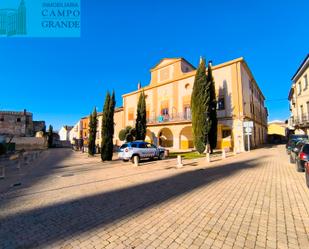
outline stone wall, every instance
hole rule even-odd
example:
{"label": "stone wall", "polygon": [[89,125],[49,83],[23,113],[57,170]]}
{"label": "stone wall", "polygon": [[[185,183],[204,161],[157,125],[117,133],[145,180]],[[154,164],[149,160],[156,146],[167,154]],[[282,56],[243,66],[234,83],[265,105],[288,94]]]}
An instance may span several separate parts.
{"label": "stone wall", "polygon": [[[42,150],[47,149],[47,142],[46,138],[38,137],[14,137],[12,141],[11,142],[16,144],[16,150],[22,150],[22,149],[27,151],[32,150]],[[8,140],[7,141],[8,143]]]}

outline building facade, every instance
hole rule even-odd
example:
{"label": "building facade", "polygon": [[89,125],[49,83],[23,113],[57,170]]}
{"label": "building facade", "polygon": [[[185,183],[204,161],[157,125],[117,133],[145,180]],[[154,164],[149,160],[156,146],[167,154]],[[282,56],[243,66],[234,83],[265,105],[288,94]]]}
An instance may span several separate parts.
{"label": "building facade", "polygon": [[59,135],[60,142],[61,141],[70,141],[70,132],[73,128],[73,126],[68,126],[66,125],[62,127],[61,128],[58,133]]}
{"label": "building facade", "polygon": [[[196,72],[196,68],[184,58],[167,58],[160,61],[155,67],[150,70],[151,78],[149,85],[141,88],[139,83],[137,90],[123,95],[123,107],[116,108],[114,117],[115,127],[114,144],[119,146],[123,143],[118,137],[120,130],[128,126],[134,127],[135,123],[138,99],[141,92],[144,91],[146,98],[146,105],[147,127],[146,141],[158,145],[176,150],[186,150],[194,148],[193,141],[191,114],[191,96]],[[264,104],[265,98],[255,80],[247,64],[243,58],[239,58],[216,66],[212,66],[217,98],[218,136],[217,148],[228,148],[237,152],[243,152],[247,146],[247,139],[245,136],[243,124],[244,121],[253,121],[254,125],[250,143],[253,147],[258,146],[266,142],[267,138],[267,110]],[[82,129],[81,132],[86,146],[89,135],[89,117],[85,117],[80,120]],[[98,131],[96,144],[101,145],[101,137],[102,113],[98,113]]]}
{"label": "building facade", "polygon": [[[146,96],[147,130],[146,140],[158,145],[175,149],[193,149],[193,139],[191,119],[191,97],[196,71],[195,67],[183,58],[168,58],[160,61],[155,67],[150,70],[151,74],[151,80],[149,85],[136,91],[123,95],[123,114],[122,127],[130,126],[134,126],[138,99],[142,89]],[[215,83],[218,106],[217,105],[218,127],[218,148],[227,148],[234,149],[239,152],[244,151],[246,146],[247,141],[244,134],[243,121],[253,121],[254,124],[253,133],[251,137],[251,144],[256,147],[266,142],[267,134],[267,110],[264,105],[265,99],[252,74],[247,64],[243,58],[239,58],[219,65],[212,66]]]}
{"label": "building facade", "polygon": [[36,132],[43,131],[45,131],[45,122],[43,121],[33,121],[33,114],[24,110],[23,112],[7,111],[0,111],[0,135],[5,135],[21,137],[31,137],[35,136]]}
{"label": "building facade", "polygon": [[293,130],[297,134],[309,134],[309,75],[309,53],[301,64],[292,78],[292,85],[288,96],[290,107],[290,111],[291,115],[289,119],[289,129]]}
{"label": "building facade", "polygon": [[77,139],[81,139],[82,137],[82,126],[81,121],[78,121],[73,127],[70,131],[69,134],[69,142],[70,140],[71,144],[74,144],[74,141]]}

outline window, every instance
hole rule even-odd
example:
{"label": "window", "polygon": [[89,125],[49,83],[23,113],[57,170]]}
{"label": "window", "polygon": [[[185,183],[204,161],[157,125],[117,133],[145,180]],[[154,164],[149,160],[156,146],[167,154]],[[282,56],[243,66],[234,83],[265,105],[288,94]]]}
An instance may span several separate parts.
{"label": "window", "polygon": [[220,110],[224,110],[225,108],[225,101],[224,97],[219,97],[217,105],[217,109]]}
{"label": "window", "polygon": [[299,81],[298,86],[298,95],[300,95],[302,91],[301,81],[300,83]]}
{"label": "window", "polygon": [[140,143],[139,145],[138,143],[138,148],[147,148],[147,144],[145,143]]}
{"label": "window", "polygon": [[190,106],[185,106],[184,109],[184,119],[186,120],[191,119],[191,110]]}
{"label": "window", "polygon": [[161,110],[161,114],[164,115],[168,115],[169,113],[169,112],[168,108],[164,108]]}
{"label": "window", "polygon": [[132,108],[130,108],[128,112],[128,120],[130,121],[134,120],[134,109]]}
{"label": "window", "polygon": [[17,118],[17,122],[21,122],[21,118]]}
{"label": "window", "polygon": [[231,136],[231,130],[227,129],[229,130],[222,130],[222,138],[227,138]]}
{"label": "window", "polygon": [[0,121],[3,122],[4,121],[4,117],[0,117]]}
{"label": "window", "polygon": [[308,74],[304,75],[304,90],[308,88],[308,79],[307,75]]}

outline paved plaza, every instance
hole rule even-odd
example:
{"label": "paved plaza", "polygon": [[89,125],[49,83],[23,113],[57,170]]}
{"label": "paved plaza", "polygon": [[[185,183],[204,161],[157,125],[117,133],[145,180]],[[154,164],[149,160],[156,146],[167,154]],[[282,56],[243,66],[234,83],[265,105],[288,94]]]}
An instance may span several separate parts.
{"label": "paved plaza", "polygon": [[0,181],[0,248],[132,248],[305,248],[309,248],[309,190],[306,186],[304,173],[296,172],[295,166],[290,164],[283,146],[260,149],[209,163],[204,159],[187,161],[182,169],[175,169],[177,159],[142,163],[138,168],[129,163],[118,162],[101,163],[98,158],[89,158],[84,154],[65,149],[57,149],[44,152],[36,164],[24,170],[17,176]]}

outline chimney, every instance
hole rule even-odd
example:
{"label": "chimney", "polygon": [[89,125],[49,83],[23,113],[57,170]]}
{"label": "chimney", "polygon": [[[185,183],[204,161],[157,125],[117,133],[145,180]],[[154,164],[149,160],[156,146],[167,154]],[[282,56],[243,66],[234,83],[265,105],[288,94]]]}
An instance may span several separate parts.
{"label": "chimney", "polygon": [[137,87],[139,91],[141,88],[141,84],[139,80]]}
{"label": "chimney", "polygon": [[27,113],[26,109],[24,109],[23,112],[24,115],[28,114]]}

